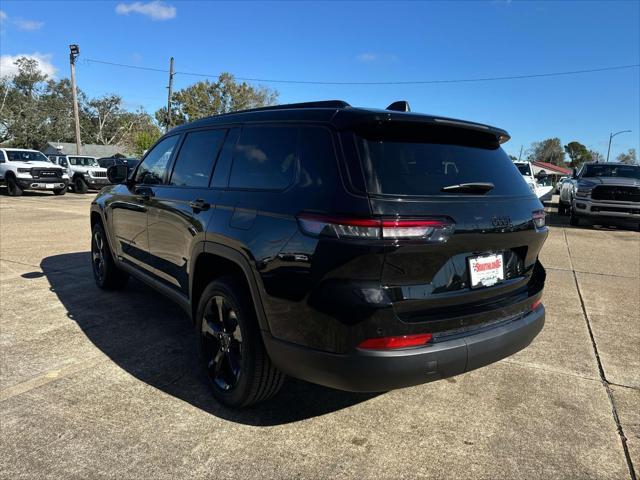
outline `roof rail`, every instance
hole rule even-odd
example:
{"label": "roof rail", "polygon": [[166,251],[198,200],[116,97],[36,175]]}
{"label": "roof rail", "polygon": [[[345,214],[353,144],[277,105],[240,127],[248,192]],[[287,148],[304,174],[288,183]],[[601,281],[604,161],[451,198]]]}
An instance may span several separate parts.
{"label": "roof rail", "polygon": [[334,108],[338,109],[342,108],[351,107],[351,105],[344,101],[340,100],[328,100],[324,101],[308,102],[299,103],[285,104],[242,110],[235,112],[229,112],[232,113],[238,113],[262,111],[275,110],[295,109],[316,108]]}

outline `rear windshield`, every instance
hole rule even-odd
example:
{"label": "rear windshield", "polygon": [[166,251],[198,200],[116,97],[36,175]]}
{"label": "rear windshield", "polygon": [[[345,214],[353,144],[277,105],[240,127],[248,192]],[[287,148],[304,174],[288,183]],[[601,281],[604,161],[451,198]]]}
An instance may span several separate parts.
{"label": "rear windshield", "polygon": [[369,193],[383,195],[429,196],[451,194],[441,191],[445,187],[467,183],[492,183],[495,187],[483,195],[530,195],[530,190],[519,171],[507,155],[496,143],[473,146],[469,144],[454,144],[449,136],[447,143],[434,142],[432,137],[427,142],[418,138],[386,137],[368,138],[361,135],[356,137],[362,160]]}

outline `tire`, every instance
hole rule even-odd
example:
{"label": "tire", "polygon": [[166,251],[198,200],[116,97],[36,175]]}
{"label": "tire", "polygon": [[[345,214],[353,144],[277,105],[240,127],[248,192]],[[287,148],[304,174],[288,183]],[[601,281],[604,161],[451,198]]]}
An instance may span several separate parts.
{"label": "tire", "polygon": [[567,208],[560,200],[558,207],[558,214],[562,216],[563,216],[567,214]]}
{"label": "tire", "polygon": [[12,175],[7,177],[7,187],[8,195],[11,196],[20,196],[24,193],[22,189],[18,184],[15,178]]}
{"label": "tire", "polygon": [[575,226],[576,227],[580,226],[580,220],[578,216],[576,215],[574,210],[573,207],[571,207],[570,212],[570,217],[569,222],[571,226]]}
{"label": "tire", "polygon": [[88,187],[85,181],[79,176],[77,176],[74,180],[74,192],[78,194],[84,194],[88,191]]}
{"label": "tire", "polygon": [[114,290],[123,288],[126,284],[129,278],[128,274],[117,267],[114,261],[103,226],[98,222],[92,227],[91,250],[91,256],[92,270],[96,284],[99,288],[107,290]]}
{"label": "tire", "polygon": [[60,189],[54,189],[53,191],[54,195],[65,195],[67,191],[67,187],[66,186]]}
{"label": "tire", "polygon": [[196,319],[197,337],[197,350],[206,376],[211,386],[214,397],[220,402],[230,407],[237,408],[246,407],[268,399],[279,391],[286,377],[273,365],[265,349],[249,291],[243,284],[232,277],[224,277],[211,282],[202,293],[198,306]]}

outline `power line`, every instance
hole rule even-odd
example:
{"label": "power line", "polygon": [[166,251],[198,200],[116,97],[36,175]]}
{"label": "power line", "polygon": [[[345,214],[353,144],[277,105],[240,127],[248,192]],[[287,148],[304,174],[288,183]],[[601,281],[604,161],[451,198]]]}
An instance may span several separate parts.
{"label": "power line", "polygon": [[[262,78],[234,77],[238,80],[252,82],[290,84],[327,85],[351,85],[372,86],[395,85],[417,85],[451,83],[462,83],[512,80],[532,78],[553,77],[609,71],[636,68],[640,67],[640,64],[623,65],[568,71],[540,73],[535,74],[500,76],[456,79],[443,79],[408,81],[384,81],[366,82],[344,81],[317,81],[295,80],[271,79]],[[93,59],[84,59],[88,63],[94,63],[133,69],[152,71],[157,72],[168,73],[169,71],[164,69],[124,64]],[[194,76],[208,78],[216,78],[220,75],[192,72],[176,71],[176,75]]]}

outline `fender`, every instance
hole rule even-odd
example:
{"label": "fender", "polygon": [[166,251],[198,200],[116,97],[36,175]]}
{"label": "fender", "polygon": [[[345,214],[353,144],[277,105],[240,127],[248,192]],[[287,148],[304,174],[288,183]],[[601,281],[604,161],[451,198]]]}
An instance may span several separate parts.
{"label": "fender", "polygon": [[[264,309],[261,295],[254,271],[247,257],[240,252],[230,247],[217,243],[208,241],[204,241],[194,246],[194,250],[193,265],[197,264],[197,257],[204,252],[222,257],[238,265],[244,273],[248,283],[260,329],[266,332],[270,331],[268,323]],[[190,285],[189,290],[190,294],[190,298],[192,298],[194,276],[192,271],[190,274]],[[200,252],[198,245],[202,245]]]}

